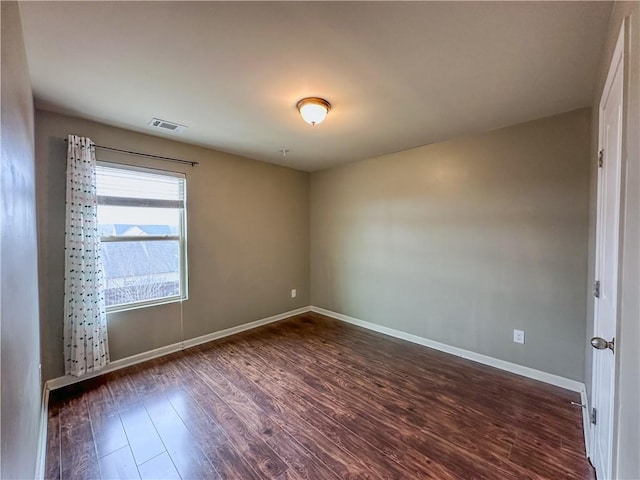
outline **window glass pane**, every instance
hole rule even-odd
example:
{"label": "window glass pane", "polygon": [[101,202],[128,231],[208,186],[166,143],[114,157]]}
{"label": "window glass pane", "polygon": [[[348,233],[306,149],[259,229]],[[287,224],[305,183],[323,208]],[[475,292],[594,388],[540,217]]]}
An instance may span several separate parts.
{"label": "window glass pane", "polygon": [[172,208],[127,207],[119,206],[98,205],[98,228],[101,236],[123,236],[166,235],[179,235],[181,222],[180,209]]}
{"label": "window glass pane", "polygon": [[[112,307],[144,302],[149,304],[166,299],[176,299],[186,294],[186,285],[181,285],[184,265],[182,265],[184,242],[177,240],[153,240],[144,238],[151,236],[176,236],[184,238],[185,196],[185,175],[157,171],[123,168],[113,165],[99,164],[96,173],[98,201],[98,228],[103,241],[101,245],[106,277],[106,305]],[[122,241],[107,237],[136,237],[140,240]]]}
{"label": "window glass pane", "polygon": [[181,291],[180,284],[181,280],[180,269],[180,242],[176,240],[142,241],[112,242],[105,242],[101,244],[103,261],[106,275],[106,305],[111,306],[166,298],[180,295]]}

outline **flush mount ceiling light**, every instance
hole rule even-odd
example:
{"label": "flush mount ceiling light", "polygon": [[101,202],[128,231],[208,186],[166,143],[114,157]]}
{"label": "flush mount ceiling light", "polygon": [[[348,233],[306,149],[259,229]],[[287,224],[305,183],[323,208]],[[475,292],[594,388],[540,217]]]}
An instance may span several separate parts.
{"label": "flush mount ceiling light", "polygon": [[331,104],[327,100],[317,97],[308,97],[302,99],[297,103],[297,107],[302,117],[305,121],[313,126],[322,122],[331,108]]}

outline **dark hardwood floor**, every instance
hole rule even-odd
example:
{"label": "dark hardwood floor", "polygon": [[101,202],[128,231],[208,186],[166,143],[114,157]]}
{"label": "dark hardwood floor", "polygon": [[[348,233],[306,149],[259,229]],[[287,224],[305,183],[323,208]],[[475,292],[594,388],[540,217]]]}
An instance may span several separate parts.
{"label": "dark hardwood floor", "polygon": [[55,479],[265,479],[474,479],[593,479],[593,472],[584,454],[581,413],[570,401],[580,402],[578,394],[309,313],[96,378],[51,393],[49,409],[46,478]]}

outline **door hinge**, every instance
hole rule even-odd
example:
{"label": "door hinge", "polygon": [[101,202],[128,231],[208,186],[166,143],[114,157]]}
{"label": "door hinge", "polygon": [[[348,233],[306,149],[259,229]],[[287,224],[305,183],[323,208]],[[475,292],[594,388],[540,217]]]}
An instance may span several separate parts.
{"label": "door hinge", "polygon": [[590,422],[594,425],[598,424],[597,423],[597,410],[594,406],[594,408],[592,408],[590,416]]}
{"label": "door hinge", "polygon": [[593,291],[593,296],[596,298],[600,298],[600,282],[601,281],[597,280],[594,282]]}
{"label": "door hinge", "polygon": [[598,167],[601,168],[603,167],[604,155],[604,150],[600,150],[598,154]]}

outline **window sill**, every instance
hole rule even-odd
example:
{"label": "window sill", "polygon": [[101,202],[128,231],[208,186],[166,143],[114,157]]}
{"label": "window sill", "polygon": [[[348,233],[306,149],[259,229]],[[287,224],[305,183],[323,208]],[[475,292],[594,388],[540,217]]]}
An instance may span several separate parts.
{"label": "window sill", "polygon": [[117,306],[107,307],[106,310],[107,315],[114,313],[118,313],[150,307],[166,305],[168,304],[182,302],[188,300],[188,297],[177,296],[175,297],[170,297],[162,299],[149,301],[118,305]]}

